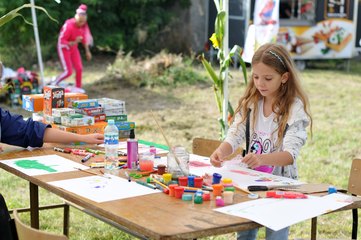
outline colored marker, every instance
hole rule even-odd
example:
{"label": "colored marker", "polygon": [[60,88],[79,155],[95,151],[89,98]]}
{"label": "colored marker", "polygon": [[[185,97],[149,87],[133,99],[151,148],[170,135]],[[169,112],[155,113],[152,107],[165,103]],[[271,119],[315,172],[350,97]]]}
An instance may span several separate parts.
{"label": "colored marker", "polygon": [[54,147],[54,150],[60,152],[67,153],[71,153],[71,149],[67,148],[63,148],[65,149],[58,147]]}
{"label": "colored marker", "polygon": [[92,162],[90,165],[91,168],[103,168],[105,165],[105,163],[103,162]]}
{"label": "colored marker", "polygon": [[96,155],[103,154],[105,154],[105,152],[100,150],[96,150],[88,148],[84,149],[88,152],[93,153]]}
{"label": "colored marker", "polygon": [[82,163],[84,163],[89,160],[92,156],[92,153],[90,153],[87,155],[82,159],[81,160]]}

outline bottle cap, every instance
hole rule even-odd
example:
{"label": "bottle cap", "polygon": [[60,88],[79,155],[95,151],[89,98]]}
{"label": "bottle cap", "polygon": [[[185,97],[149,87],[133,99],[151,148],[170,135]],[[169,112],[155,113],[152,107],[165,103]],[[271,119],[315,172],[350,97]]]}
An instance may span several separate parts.
{"label": "bottle cap", "polygon": [[223,178],[222,181],[223,184],[231,184],[232,183],[232,179],[228,178]]}
{"label": "bottle cap", "polygon": [[111,125],[115,124],[114,119],[109,119],[108,122],[109,125]]}
{"label": "bottle cap", "polygon": [[192,201],[193,195],[191,194],[183,194],[182,196],[182,200],[185,201]]}
{"label": "bottle cap", "polygon": [[[135,137],[135,133],[134,129],[131,129],[130,132],[129,137],[130,139],[134,139]],[[111,118],[111,120],[112,120],[112,119]],[[110,121],[110,120],[109,119],[109,121]],[[114,120],[113,121],[114,123]]]}
{"label": "bottle cap", "polygon": [[332,186],[329,186],[328,190],[328,194],[337,193],[337,191],[336,187],[331,185]]}

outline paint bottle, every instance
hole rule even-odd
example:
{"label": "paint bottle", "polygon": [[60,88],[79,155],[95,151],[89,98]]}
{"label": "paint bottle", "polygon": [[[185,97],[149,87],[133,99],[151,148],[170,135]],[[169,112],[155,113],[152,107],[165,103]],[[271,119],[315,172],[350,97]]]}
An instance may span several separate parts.
{"label": "paint bottle", "polygon": [[180,176],[188,176],[189,172],[189,154],[184,147],[180,146],[176,146],[171,149],[173,150],[169,152],[167,156],[167,171],[172,174],[173,178],[176,179]]}
{"label": "paint bottle", "polygon": [[213,173],[212,184],[219,184],[221,181],[222,175],[218,173]]}
{"label": "paint bottle", "polygon": [[131,129],[129,139],[127,139],[127,168],[130,169],[135,170],[137,169],[138,155],[138,141],[139,140],[135,139],[134,129]]}
{"label": "paint bottle", "polygon": [[224,206],[225,205],[224,201],[221,196],[217,196],[216,199],[216,203],[215,201],[216,205],[217,206]]}
{"label": "paint bottle", "polygon": [[224,191],[223,193],[224,203],[227,205],[229,205],[233,203],[234,192],[230,191]]}
{"label": "paint bottle", "polygon": [[222,196],[223,186],[222,184],[214,184],[212,185],[213,191],[213,196],[216,197],[218,196]]}

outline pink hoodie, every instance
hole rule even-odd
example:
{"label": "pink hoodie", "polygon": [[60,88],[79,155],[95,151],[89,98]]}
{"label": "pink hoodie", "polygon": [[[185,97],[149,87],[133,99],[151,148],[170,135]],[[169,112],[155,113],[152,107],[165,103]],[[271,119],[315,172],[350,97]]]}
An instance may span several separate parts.
{"label": "pink hoodie", "polygon": [[71,41],[75,41],[78,36],[80,36],[83,38],[82,42],[83,44],[92,45],[93,41],[91,33],[89,27],[87,23],[79,28],[76,24],[75,18],[71,18],[71,19],[66,20],[60,31],[58,42],[59,43],[61,48],[65,48],[70,49],[78,47],[76,46],[78,45],[69,46],[69,42]]}

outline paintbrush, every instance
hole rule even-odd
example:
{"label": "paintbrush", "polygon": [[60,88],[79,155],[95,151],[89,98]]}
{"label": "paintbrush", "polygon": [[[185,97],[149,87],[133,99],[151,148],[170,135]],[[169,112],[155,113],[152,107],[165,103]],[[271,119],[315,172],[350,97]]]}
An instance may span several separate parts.
{"label": "paintbrush", "polygon": [[103,174],[99,174],[94,172],[79,168],[75,167],[74,168],[74,169],[84,172],[94,175],[104,177],[110,179],[110,177],[102,175]]}
{"label": "paintbrush", "polygon": [[171,147],[170,143],[165,135],[163,130],[160,125],[156,119],[154,114],[152,110],[151,109],[151,113],[154,120],[155,121],[157,126],[161,132],[164,139],[165,140],[170,152],[174,155],[177,165],[181,171],[184,176],[186,175],[180,165],[180,162],[178,158],[175,153]]}

